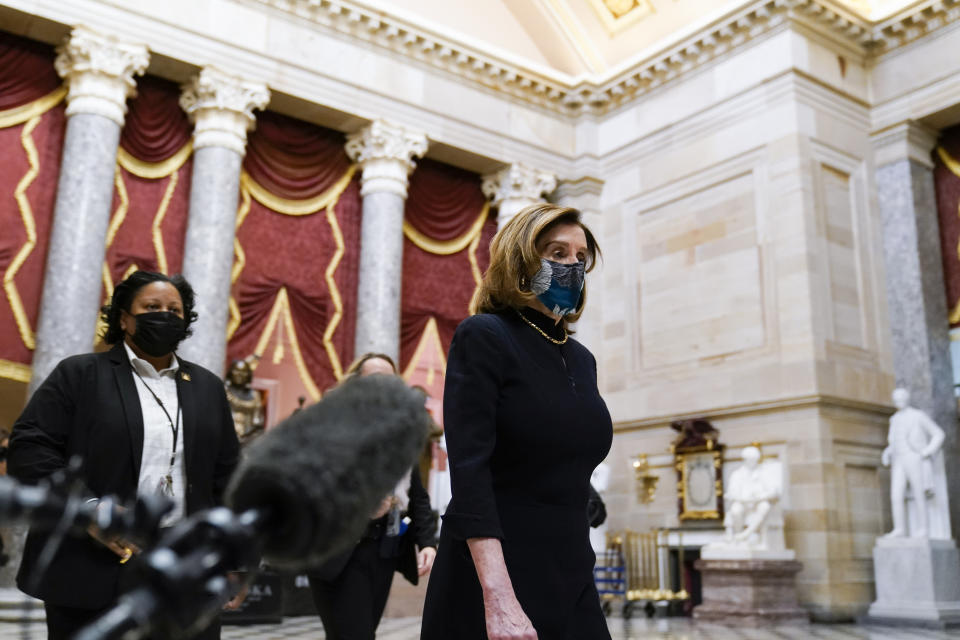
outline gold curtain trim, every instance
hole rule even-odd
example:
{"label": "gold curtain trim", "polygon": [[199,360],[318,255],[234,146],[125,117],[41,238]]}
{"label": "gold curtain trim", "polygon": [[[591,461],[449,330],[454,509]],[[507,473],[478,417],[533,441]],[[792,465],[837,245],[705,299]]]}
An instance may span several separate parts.
{"label": "gold curtain trim", "polygon": [[[241,193],[241,203],[238,208],[237,217],[235,225],[235,234],[241,227],[249,213],[251,208],[251,200],[249,192],[244,189]],[[236,243],[236,248],[239,253],[238,260],[232,270],[231,276],[233,281],[237,280],[245,265],[245,253],[239,243]]]}
{"label": "gold curtain trim", "polygon": [[451,255],[460,251],[467,247],[474,239],[479,237],[489,214],[489,202],[486,202],[477,218],[473,223],[468,231],[459,237],[448,241],[440,241],[432,239],[414,228],[411,224],[404,220],[403,225],[403,234],[417,247],[427,252],[438,255]]}
{"label": "gold curtain trim", "polygon": [[282,198],[273,194],[257,182],[244,170],[241,174],[241,188],[247,189],[254,199],[275,212],[293,216],[310,215],[326,208],[337,201],[350,182],[357,168],[355,164],[350,166],[341,178],[325,192],[315,197],[301,200],[293,200]]}
{"label": "gold curtain trim", "polygon": [[442,344],[439,334],[437,322],[435,317],[431,316],[428,321],[421,335],[414,353],[402,376],[405,380],[409,381],[416,369],[425,349],[430,342],[433,342],[441,361],[442,371],[445,371],[446,365],[446,361]]}
{"label": "gold curtain trim", "polygon": [[[309,215],[324,209],[327,222],[331,229],[336,249],[325,271],[325,279],[334,307],[334,313],[324,332],[323,344],[336,379],[340,380],[343,376],[342,364],[331,340],[343,317],[343,301],[335,280],[335,273],[346,251],[345,243],[334,208],[356,172],[357,165],[351,165],[340,179],[324,193],[314,198],[302,200],[292,200],[281,198],[270,193],[245,172],[241,172],[241,203],[238,209],[234,245],[236,257],[231,275],[231,282],[236,283],[245,265],[245,253],[236,235],[250,210],[251,197],[275,212],[294,216]],[[228,341],[242,322],[239,306],[231,294],[228,304],[230,318],[228,324]],[[308,375],[312,388],[316,388],[304,363],[300,376]],[[320,398],[318,390],[314,399]],[[292,315],[290,321],[292,327]]]}
{"label": "gold curtain trim", "polygon": [[960,323],[960,301],[959,299],[951,312],[949,316],[949,322],[951,325]]}
{"label": "gold curtain trim", "polygon": [[29,383],[32,374],[32,370],[30,366],[19,363],[6,360],[0,359],[0,378],[5,378],[24,383]]}
{"label": "gold curtain trim", "polygon": [[30,103],[6,110],[0,111],[0,128],[8,128],[29,121],[42,115],[54,107],[62,101],[67,94],[67,90],[66,86],[62,85],[50,93]]}
{"label": "gold curtain trim", "polygon": [[290,333],[290,340],[297,369],[301,379],[310,394],[315,401],[320,399],[321,395],[307,368],[303,358],[290,310],[286,287],[281,287],[272,308],[265,328],[258,341],[255,351],[257,355],[262,355],[266,348],[280,318],[283,318],[284,328]]}
{"label": "gold curtain trim", "polygon": [[146,162],[137,158],[121,147],[118,147],[117,162],[123,169],[140,178],[153,180],[165,178],[177,172],[189,158],[193,151],[192,141],[189,141],[173,155],[165,160],[155,163]]}
{"label": "gold curtain trim", "polygon": [[948,169],[956,176],[960,178],[960,162],[945,150],[942,146],[938,146],[937,151],[940,158]]}
{"label": "gold curtain trim", "polygon": [[[125,183],[122,178],[122,174],[118,165],[115,171],[115,186],[118,195],[119,201],[117,208],[111,218],[108,228],[105,249],[109,249],[112,244],[119,229],[122,225],[124,221],[129,208],[129,197],[126,188]],[[107,261],[105,259],[102,268],[102,276],[104,284],[105,294],[107,301],[112,297],[114,289],[114,284]]]}
{"label": "gold curtain trim", "polygon": [[482,274],[477,259],[476,254],[482,234],[478,233],[470,243],[468,254],[468,258],[471,268],[471,272],[475,282],[475,288],[468,305],[468,313],[472,315],[476,314],[476,299],[482,280]]}
{"label": "gold curtain trim", "polygon": [[15,188],[14,194],[27,238],[4,273],[3,283],[5,292],[23,343],[30,350],[35,349],[35,336],[30,324],[15,281],[16,275],[35,247],[37,240],[35,220],[29,200],[26,195],[27,190],[39,174],[39,157],[36,146],[32,138],[32,133],[41,120],[41,114],[31,118],[21,132],[20,138],[27,157],[28,169]]}
{"label": "gold curtain trim", "polygon": [[239,241],[237,234],[250,210],[251,202],[249,191],[241,185],[241,201],[239,205],[235,224],[234,251],[236,256],[231,273],[231,294],[228,301],[229,317],[227,332],[227,341],[231,339],[241,322],[241,315],[238,304],[232,294],[232,288],[239,277],[245,265],[245,253]]}
{"label": "gold curtain trim", "polygon": [[168,274],[168,267],[166,254],[162,234],[162,224],[168,209],[170,202],[178,184],[180,174],[176,171],[170,174],[168,183],[152,224],[152,233],[153,243],[157,259],[157,264],[160,272],[164,274]]}
{"label": "gold curtain trim", "polygon": [[339,197],[338,193],[338,198],[326,206],[326,218],[334,238],[336,250],[325,271],[325,278],[335,309],[334,314],[324,331],[323,344],[331,364],[336,380],[341,380],[343,376],[342,366],[332,342],[332,337],[341,320],[343,313],[343,304],[337,285],[334,278],[336,270],[345,252],[345,243],[334,211],[334,207]]}

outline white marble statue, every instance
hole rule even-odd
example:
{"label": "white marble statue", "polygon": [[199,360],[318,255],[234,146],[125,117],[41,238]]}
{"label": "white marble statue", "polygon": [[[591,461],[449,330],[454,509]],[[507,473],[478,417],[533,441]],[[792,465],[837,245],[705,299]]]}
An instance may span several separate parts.
{"label": "white marble statue", "polygon": [[944,432],[925,412],[910,406],[910,393],[899,387],[891,396],[897,410],[891,418],[887,445],[882,454],[882,464],[891,466],[891,492],[893,530],[877,539],[872,553],[877,599],[870,605],[868,618],[886,623],[904,621],[943,628],[960,624],[960,553],[951,535],[943,451]]}
{"label": "white marble statue", "polygon": [[944,487],[943,483],[937,481],[938,472],[933,463],[944,441],[944,432],[925,412],[909,406],[910,394],[906,389],[896,388],[891,396],[897,411],[891,418],[887,445],[882,454],[881,461],[886,466],[891,466],[891,496],[893,520],[893,530],[883,538],[949,538],[949,524],[944,529],[943,522],[949,523],[945,496],[938,495],[938,486]]}
{"label": "white marble statue", "polygon": [[771,513],[780,501],[783,489],[782,466],[779,461],[769,460],[761,463],[761,452],[756,446],[747,446],[742,452],[743,463],[732,473],[727,481],[723,496],[725,513],[724,524],[725,532],[724,539],[705,545],[701,550],[701,558],[750,559],[794,559],[794,552],[785,548],[782,525],[782,521],[771,518]]}
{"label": "white marble statue", "polygon": [[741,543],[745,546],[763,549],[768,548],[766,522],[772,507],[779,499],[781,490],[779,478],[770,473],[770,465],[765,468],[760,466],[761,453],[757,447],[749,446],[742,451],[743,464],[732,473],[724,494],[725,515],[724,522],[727,542]]}

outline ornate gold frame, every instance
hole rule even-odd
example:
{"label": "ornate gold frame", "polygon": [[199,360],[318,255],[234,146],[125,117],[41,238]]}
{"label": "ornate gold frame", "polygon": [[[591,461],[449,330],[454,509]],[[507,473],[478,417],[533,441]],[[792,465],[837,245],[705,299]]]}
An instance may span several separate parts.
{"label": "ornate gold frame", "polygon": [[[723,480],[722,476],[723,452],[723,445],[713,445],[712,441],[708,441],[708,445],[686,449],[682,451],[675,451],[675,467],[677,471],[678,483],[678,511],[680,520],[722,520],[724,515],[723,510]],[[692,510],[687,507],[686,498],[687,464],[689,455],[705,453],[710,452],[713,458],[713,464],[715,471],[715,490],[717,501],[717,510]]]}

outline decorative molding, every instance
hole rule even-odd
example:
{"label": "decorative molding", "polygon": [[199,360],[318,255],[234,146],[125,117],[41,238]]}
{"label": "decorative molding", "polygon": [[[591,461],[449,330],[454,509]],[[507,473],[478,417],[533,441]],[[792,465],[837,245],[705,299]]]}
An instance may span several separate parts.
{"label": "decorative molding", "polygon": [[572,206],[578,209],[587,216],[598,215],[600,210],[600,202],[604,181],[592,176],[583,176],[579,178],[559,181],[553,193],[553,201],[564,206]]}
{"label": "decorative molding", "polygon": [[349,135],[345,147],[348,156],[363,167],[361,195],[380,192],[389,192],[407,198],[408,176],[415,166],[414,157],[422,157],[426,152],[429,142],[424,134],[412,131],[384,120],[376,120],[360,131]]}
{"label": "decorative molding", "polygon": [[515,163],[495,173],[482,177],[482,192],[498,209],[498,225],[501,229],[522,208],[542,201],[542,195],[553,192],[557,185],[556,177],[550,173],[529,167],[519,163]]}
{"label": "decorative molding", "polygon": [[68,39],[58,47],[55,67],[58,74],[64,79],[68,87],[66,116],[82,113],[99,115],[110,119],[122,127],[127,111],[126,100],[136,94],[135,75],[143,75],[149,62],[149,54],[146,46],[122,41],[116,37],[103,35],[85,27],[80,26],[73,29]]}
{"label": "decorative molding", "polygon": [[799,410],[837,411],[848,412],[854,417],[873,416],[875,422],[866,420],[865,424],[882,426],[895,410],[887,404],[820,394],[811,394],[761,402],[733,404],[686,413],[652,416],[636,420],[615,421],[614,432],[626,432],[667,427],[671,421],[698,418],[706,418],[712,420],[721,418],[728,419],[760,414]]}
{"label": "decorative molding", "polygon": [[709,62],[751,40],[789,24],[803,25],[825,35],[847,49],[856,51],[866,57],[896,48],[960,19],[960,0],[928,0],[881,22],[873,22],[834,0],[755,0],[717,20],[694,35],[612,72],[574,77],[551,69],[534,69],[529,65],[485,52],[479,48],[427,30],[411,21],[394,17],[364,6],[355,0],[251,0],[293,16],[370,43],[531,103],[563,114],[604,113]]}
{"label": "decorative molding", "polygon": [[907,10],[880,22],[874,25],[872,31],[872,41],[879,49],[888,50],[903,46],[925,36],[950,23],[960,20],[960,0],[928,0],[912,7]]}
{"label": "decorative molding", "polygon": [[601,20],[609,34],[613,35],[636,23],[654,13],[654,9],[648,0],[589,0],[597,15]]}
{"label": "decorative molding", "polygon": [[246,81],[213,67],[206,67],[182,89],[180,105],[194,123],[194,149],[212,146],[224,147],[232,150],[243,156],[245,152],[247,133],[255,127],[254,109],[263,110],[269,102],[270,93],[265,84]]}
{"label": "decorative molding", "polygon": [[876,168],[905,159],[909,159],[930,169],[934,167],[932,155],[938,139],[938,132],[920,123],[911,121],[898,124],[876,133],[870,138],[874,149],[874,159]]}

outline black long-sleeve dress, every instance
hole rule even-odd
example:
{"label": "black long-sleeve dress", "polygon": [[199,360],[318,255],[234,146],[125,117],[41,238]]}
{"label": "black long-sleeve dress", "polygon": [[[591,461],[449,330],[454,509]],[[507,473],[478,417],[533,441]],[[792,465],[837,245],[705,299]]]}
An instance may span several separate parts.
{"label": "black long-sleeve dress", "polygon": [[486,638],[482,592],[466,539],[481,537],[499,537],[516,596],[541,640],[609,638],[591,573],[596,559],[589,543],[586,509],[591,471],[604,459],[612,443],[611,419],[597,388],[595,359],[586,348],[571,338],[563,345],[554,344],[526,322],[520,313],[553,338],[562,340],[564,331],[547,316],[528,308],[470,317],[458,327],[449,353],[444,396],[444,420],[453,495],[443,519],[438,556],[430,579],[423,617],[421,640],[469,640]]}

